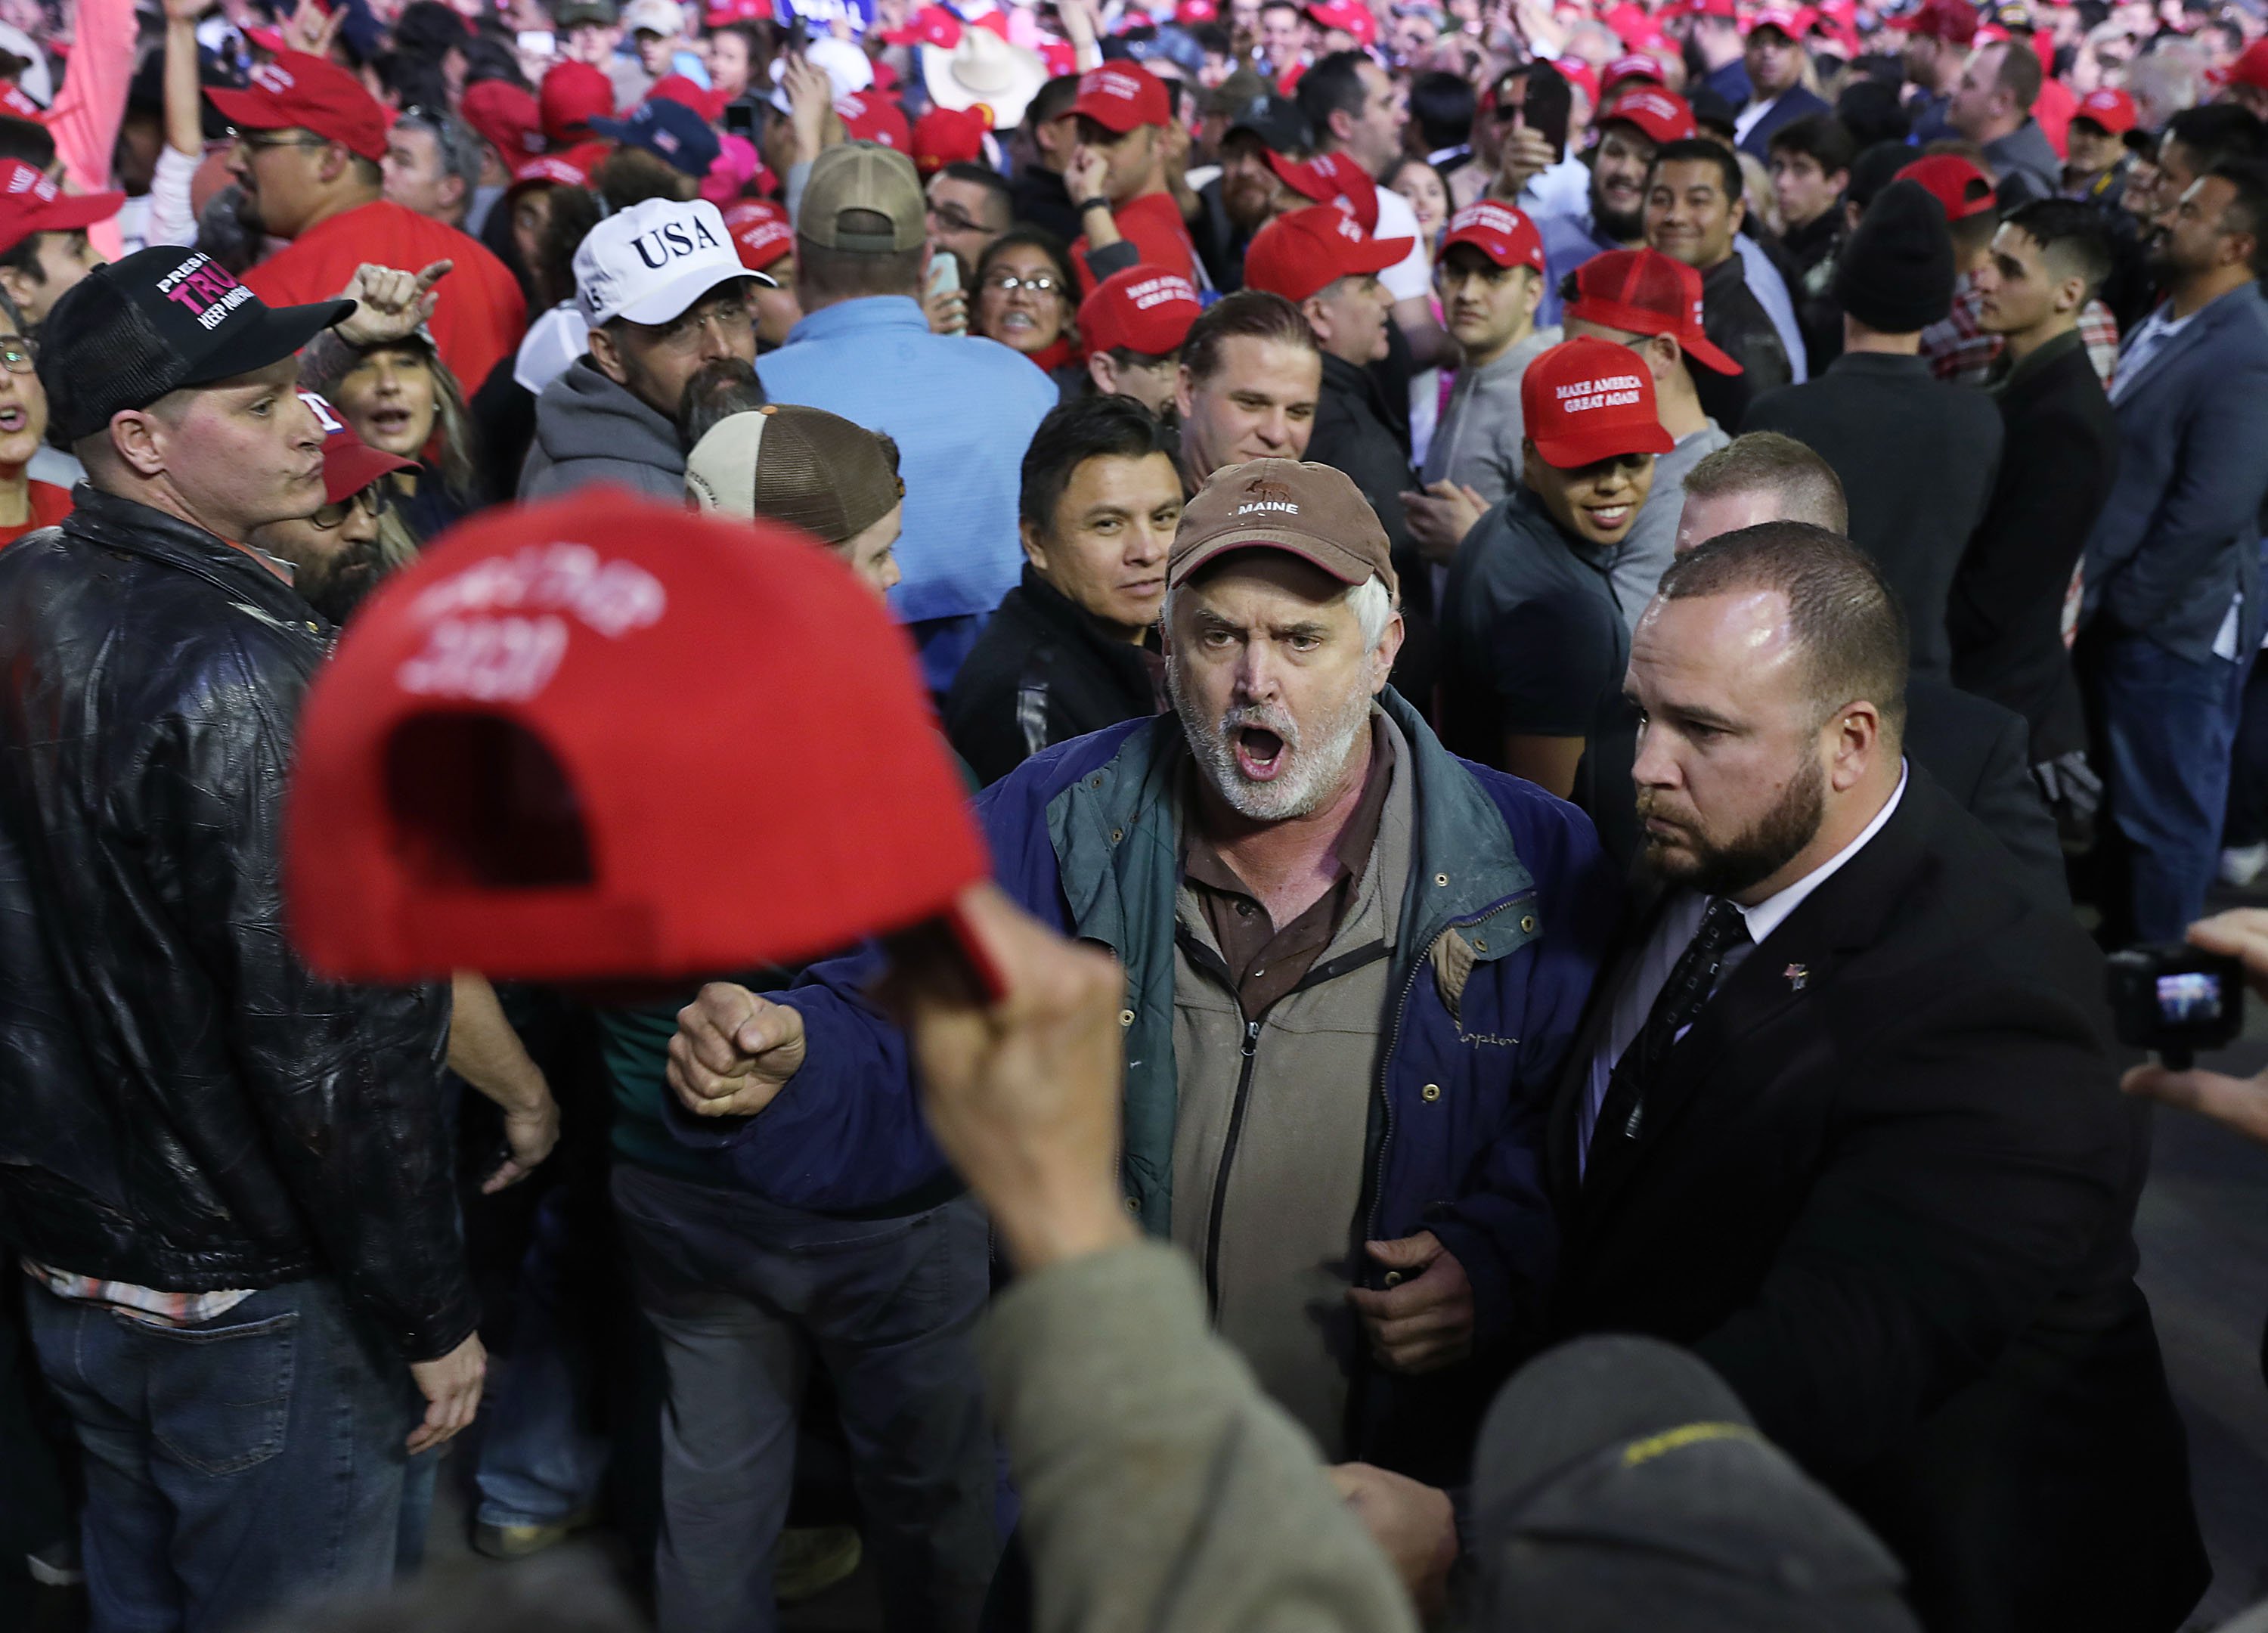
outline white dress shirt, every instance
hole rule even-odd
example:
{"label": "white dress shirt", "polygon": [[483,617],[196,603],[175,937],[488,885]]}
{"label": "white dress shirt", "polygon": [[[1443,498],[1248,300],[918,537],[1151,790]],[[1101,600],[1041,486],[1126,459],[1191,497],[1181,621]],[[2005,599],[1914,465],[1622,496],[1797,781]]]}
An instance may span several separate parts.
{"label": "white dress shirt", "polygon": [[[1587,1166],[1587,1151],[1616,1063],[1636,1039],[1668,979],[1698,929],[1712,897],[1686,890],[1666,904],[1616,998],[1606,1033],[1589,1062],[1584,1102],[1579,1114],[1578,1140],[1579,1173]],[[1719,988],[1742,960],[1881,830],[1900,804],[1909,776],[1903,761],[1900,781],[1889,799],[1852,842],[1808,873],[1754,906],[1734,905],[1742,916],[1748,940],[1727,947],[1717,976]]]}

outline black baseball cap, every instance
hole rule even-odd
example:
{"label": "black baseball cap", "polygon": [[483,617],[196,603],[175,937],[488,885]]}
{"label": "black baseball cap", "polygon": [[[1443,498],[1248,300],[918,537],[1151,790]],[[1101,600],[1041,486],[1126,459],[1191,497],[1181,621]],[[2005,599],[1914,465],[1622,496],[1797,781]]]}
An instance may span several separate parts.
{"label": "black baseball cap", "polygon": [[1223,138],[1242,130],[1256,135],[1267,148],[1288,157],[1300,157],[1308,152],[1314,144],[1310,123],[1296,102],[1278,95],[1265,93],[1253,98],[1232,114]]}
{"label": "black baseball cap", "polygon": [[1475,1625],[1489,1633],[1543,1627],[1573,1633],[1612,1633],[1653,1625],[1690,1633],[1919,1633],[1919,1624],[1900,1595],[1902,1572],[1895,1558],[1859,1520],[1759,1433],[1735,1393],[1693,1354],[1650,1337],[1609,1335],[1577,1340],[1537,1357],[1503,1387],[1484,1423],[1474,1466],[1472,1549],[1483,1585]]}
{"label": "black baseball cap", "polygon": [[176,246],[155,246],[96,268],[59,300],[42,326],[38,373],[48,400],[52,438],[64,446],[105,428],[117,412],[142,408],[182,387],[210,384],[265,367],[295,353],[317,334],[350,315],[357,303],[343,299],[271,309],[223,266],[202,253]]}

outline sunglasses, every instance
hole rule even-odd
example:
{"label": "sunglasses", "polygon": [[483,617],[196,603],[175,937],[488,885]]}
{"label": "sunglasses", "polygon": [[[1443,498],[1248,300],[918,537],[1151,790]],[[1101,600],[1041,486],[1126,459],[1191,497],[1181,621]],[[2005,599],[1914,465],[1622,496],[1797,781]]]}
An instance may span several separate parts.
{"label": "sunglasses", "polygon": [[318,530],[332,531],[341,527],[353,511],[360,510],[375,518],[383,516],[390,507],[391,502],[383,482],[374,482],[343,500],[328,503],[316,510],[309,519]]}

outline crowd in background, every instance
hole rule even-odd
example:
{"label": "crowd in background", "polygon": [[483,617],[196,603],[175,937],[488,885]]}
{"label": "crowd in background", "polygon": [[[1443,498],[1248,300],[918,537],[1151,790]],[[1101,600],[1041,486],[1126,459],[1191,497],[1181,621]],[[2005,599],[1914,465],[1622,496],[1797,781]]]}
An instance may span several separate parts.
{"label": "crowd in background", "polygon": [[[519,1560],[602,1525],[662,1633],[758,1629],[871,1562],[889,1627],[1397,1625],[2175,1629],[2205,1583],[2182,1441],[2132,1265],[2142,1096],[2264,1127],[2224,1078],[2115,1070],[2094,949],[2180,942],[2214,893],[2268,877],[2268,11],[2247,0],[1766,4],[1741,0],[0,0],[0,1538],[49,1586],[86,1585],[95,1629],[230,1630],[310,1590],[371,1590],[417,1565],[446,1440],[481,1553]],[[743,658],[814,710],[909,642],[935,732],[832,717],[884,808],[937,737],[968,786],[1005,901],[985,931],[1012,978],[1106,1030],[1108,1131],[1031,1159],[1109,1166],[1106,1229],[1002,1159],[983,1094],[1023,1056],[954,1054],[947,1004],[876,995],[883,953],[839,924],[782,961],[621,961],[636,990],[531,980],[450,953],[425,985],[335,982],[285,943],[279,821],[300,698],[403,573],[477,611],[558,600],[612,642],[663,616],[637,559],[754,519],[815,540],[868,593],[825,644],[791,611],[777,651],[688,651],[674,686],[732,694]],[[387,796],[482,887],[579,887],[658,837],[597,857],[551,759],[503,732],[413,739],[460,792]],[[508,710],[575,667],[566,634],[470,618],[388,684]],[[755,699],[746,747],[650,727],[620,776],[668,799],[703,754],[736,759],[733,807],[815,798],[815,771],[765,750]],[[893,870],[893,829],[832,882]]]}

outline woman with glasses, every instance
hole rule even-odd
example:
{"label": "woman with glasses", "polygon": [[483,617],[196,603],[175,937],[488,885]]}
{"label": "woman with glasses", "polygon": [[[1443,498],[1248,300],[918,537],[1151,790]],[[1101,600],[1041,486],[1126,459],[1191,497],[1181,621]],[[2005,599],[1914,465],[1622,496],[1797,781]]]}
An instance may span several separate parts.
{"label": "woman with glasses", "polygon": [[1075,300],[1067,251],[1058,238],[1040,229],[1026,227],[1009,231],[988,247],[978,263],[970,332],[1020,352],[1058,382],[1068,399],[1082,394],[1084,379],[1074,330]]}
{"label": "woman with glasses", "polygon": [[410,539],[421,544],[448,526],[493,500],[483,482],[471,423],[460,386],[439,357],[429,335],[423,329],[397,342],[360,349],[335,382],[311,382],[328,394],[361,442],[405,462],[389,485],[394,507]]}
{"label": "woman with glasses", "polygon": [[28,463],[43,445],[48,420],[46,393],[35,371],[32,344],[21,335],[22,324],[14,304],[0,293],[0,320],[5,320],[6,333],[0,333],[0,547],[33,530],[62,520],[73,508],[69,489],[29,479]]}

